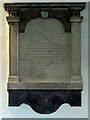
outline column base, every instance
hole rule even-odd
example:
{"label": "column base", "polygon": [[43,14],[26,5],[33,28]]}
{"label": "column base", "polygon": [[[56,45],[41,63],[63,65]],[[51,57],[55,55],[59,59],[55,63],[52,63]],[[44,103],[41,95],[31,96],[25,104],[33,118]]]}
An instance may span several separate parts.
{"label": "column base", "polygon": [[20,81],[19,82],[19,77],[17,76],[9,76],[8,79],[8,83],[19,83]]}

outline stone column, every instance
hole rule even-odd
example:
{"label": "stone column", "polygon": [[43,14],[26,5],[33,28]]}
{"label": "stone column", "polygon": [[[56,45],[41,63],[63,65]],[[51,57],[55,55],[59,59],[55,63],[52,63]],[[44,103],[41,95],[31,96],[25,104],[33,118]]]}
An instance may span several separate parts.
{"label": "stone column", "polygon": [[71,54],[72,58],[72,75],[74,78],[75,79],[79,79],[80,78],[81,70],[81,39],[80,41],[81,37],[80,38],[81,35],[80,24],[82,20],[82,17],[78,16],[72,16],[70,20],[71,22],[71,46],[72,56]]}
{"label": "stone column", "polygon": [[18,38],[19,34],[18,36],[19,32],[19,18],[18,17],[14,17],[10,16],[11,17],[7,17],[7,20],[9,24],[9,78],[8,82],[11,83],[17,82],[15,83],[19,82],[18,69]]}

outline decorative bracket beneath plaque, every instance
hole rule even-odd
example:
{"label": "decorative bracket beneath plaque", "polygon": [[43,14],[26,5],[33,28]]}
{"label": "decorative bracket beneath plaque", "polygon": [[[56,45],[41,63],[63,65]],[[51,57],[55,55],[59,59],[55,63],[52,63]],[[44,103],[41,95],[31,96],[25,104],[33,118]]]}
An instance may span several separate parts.
{"label": "decorative bracket beneath plaque", "polygon": [[69,103],[72,106],[81,106],[81,92],[83,89],[83,85],[81,77],[81,51],[80,32],[81,32],[80,28],[80,24],[82,21],[82,16],[80,16],[80,12],[84,9],[86,3],[5,3],[4,6],[5,10],[8,11],[9,15],[7,18],[7,21],[9,25],[9,72],[8,85],[7,89],[9,93],[9,106],[18,106],[23,103],[30,105],[32,109],[39,113],[44,114],[48,114],[53,112],[57,110],[59,106],[65,103]]}

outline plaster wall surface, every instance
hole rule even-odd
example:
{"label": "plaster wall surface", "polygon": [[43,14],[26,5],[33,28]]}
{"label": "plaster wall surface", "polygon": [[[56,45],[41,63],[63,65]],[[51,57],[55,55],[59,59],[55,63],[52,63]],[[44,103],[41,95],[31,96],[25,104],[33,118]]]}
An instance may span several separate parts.
{"label": "plaster wall surface", "polygon": [[[0,95],[1,93],[0,102],[0,117],[3,118],[45,118],[43,117],[48,118],[86,118],[88,115],[88,8],[87,3],[85,8],[82,12],[81,15],[84,17],[82,22],[81,25],[81,72],[83,83],[82,101],[82,106],[80,107],[71,107],[67,104],[62,105],[57,111],[51,114],[47,115],[42,115],[34,112],[28,105],[24,104],[20,105],[20,107],[9,107],[8,104],[8,96],[7,87],[8,73],[9,65],[8,67],[9,61],[9,56],[8,52],[9,48],[9,40],[8,29],[8,25],[6,21],[6,16],[8,15],[6,11],[4,11],[3,4],[6,2],[33,2],[35,1],[21,0],[23,1],[9,0],[5,0],[1,2],[0,3],[0,69]],[[51,1],[54,2],[60,2],[60,0],[56,1]],[[75,1],[74,0],[70,2],[75,2]],[[49,1],[45,1],[45,2],[49,2],[50,0]],[[78,0],[76,2],[80,2]],[[44,1],[39,1],[42,2]],[[65,2],[67,2],[66,0]]]}

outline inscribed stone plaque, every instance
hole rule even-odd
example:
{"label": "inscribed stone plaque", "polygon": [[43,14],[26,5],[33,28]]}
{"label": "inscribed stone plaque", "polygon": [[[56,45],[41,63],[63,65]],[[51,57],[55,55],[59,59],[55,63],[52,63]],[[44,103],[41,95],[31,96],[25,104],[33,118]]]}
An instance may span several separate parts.
{"label": "inscribed stone plaque", "polygon": [[63,25],[59,20],[51,18],[44,19],[40,18],[38,18],[29,22],[26,27],[25,32],[26,33],[20,33],[19,52],[19,71],[21,82],[41,82],[39,81],[48,82],[53,82],[63,80],[67,80],[70,78],[71,74],[71,38],[70,33],[66,33]]}

